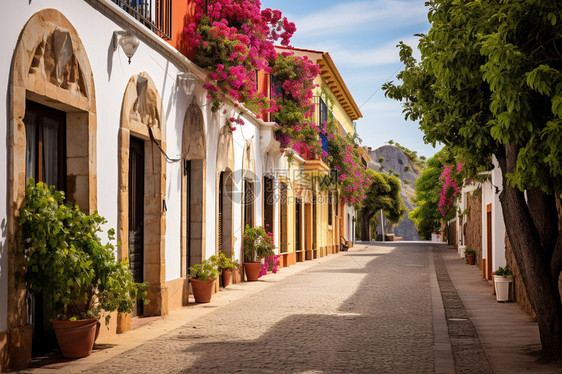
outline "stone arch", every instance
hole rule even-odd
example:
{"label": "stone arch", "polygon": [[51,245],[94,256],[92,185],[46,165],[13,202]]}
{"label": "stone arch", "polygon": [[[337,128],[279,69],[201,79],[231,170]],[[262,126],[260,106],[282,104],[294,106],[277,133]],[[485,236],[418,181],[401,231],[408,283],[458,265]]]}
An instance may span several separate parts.
{"label": "stone arch", "polygon": [[206,137],[203,116],[200,108],[195,104],[191,104],[187,110],[184,120],[182,138],[182,151],[184,166],[182,178],[181,223],[181,261],[182,277],[187,275],[188,267],[201,262],[205,256],[205,226],[206,174]]}
{"label": "stone arch", "polygon": [[[165,151],[166,145],[164,140],[165,124],[162,112],[160,95],[151,77],[145,71],[128,79],[122,103],[118,145],[119,183],[118,208],[118,239],[120,243],[117,256],[121,259],[129,259],[129,223],[129,178],[131,171],[128,166],[132,139],[143,142],[144,147],[143,224],[142,236],[143,242],[143,267],[144,281],[149,283],[147,298],[151,301],[143,308],[143,315],[166,315],[168,311],[167,296],[167,288],[165,284],[165,219],[164,208],[166,185],[166,164],[164,156],[156,143]],[[130,329],[128,322],[118,322],[118,333]]]}
{"label": "stone arch", "polygon": [[220,129],[217,146],[216,169],[216,234],[216,252],[221,251],[232,254],[234,243],[234,223],[233,210],[234,206],[232,202],[234,182],[234,149],[232,131],[229,125],[227,124]]}
{"label": "stone arch", "polygon": [[28,100],[53,110],[58,110],[64,119],[66,137],[64,145],[65,181],[67,199],[76,203],[89,214],[97,208],[96,147],[96,104],[93,74],[85,48],[76,30],[66,17],[56,9],[43,9],[32,16],[23,27],[14,50],[8,92],[8,192],[8,286],[10,290],[8,298],[8,331],[9,337],[8,368],[18,369],[26,366],[31,358],[31,344],[32,328],[27,323],[26,290],[22,272],[18,270],[24,266],[23,245],[17,218],[25,196],[26,176],[26,130],[24,119]]}

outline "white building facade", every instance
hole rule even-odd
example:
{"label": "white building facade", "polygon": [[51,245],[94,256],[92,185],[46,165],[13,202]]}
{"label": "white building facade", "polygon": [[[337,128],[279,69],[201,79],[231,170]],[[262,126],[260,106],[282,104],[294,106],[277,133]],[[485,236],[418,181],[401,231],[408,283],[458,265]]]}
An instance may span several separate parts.
{"label": "white building facade", "polygon": [[[263,222],[263,205],[259,197],[248,212],[241,203],[246,179],[257,190],[264,174],[273,175],[283,162],[271,125],[255,118],[251,113],[224,102],[219,111],[213,113],[203,88],[205,73],[155,33],[125,12],[124,8],[108,0],[35,0],[3,3],[0,8],[6,16],[1,26],[3,54],[0,60],[0,100],[8,105],[0,106],[0,130],[7,142],[0,149],[0,162],[6,172],[0,174],[0,202],[0,219],[2,230],[0,242],[0,368],[24,368],[30,357],[34,317],[27,312],[29,302],[21,272],[23,255],[17,216],[25,195],[26,177],[35,177],[65,190],[68,200],[76,202],[85,212],[97,211],[108,220],[106,229],[115,227],[120,244],[116,258],[130,260],[140,280],[149,282],[148,297],[151,301],[137,315],[165,315],[170,310],[186,304],[189,291],[187,279],[188,267],[222,250],[241,260],[244,222]],[[124,30],[132,34],[141,42],[129,60],[119,42]],[[130,320],[117,316],[109,327],[111,332],[123,332],[130,328]],[[233,131],[226,119],[241,114],[246,124]],[[59,160],[56,167],[49,166],[53,158]]]}

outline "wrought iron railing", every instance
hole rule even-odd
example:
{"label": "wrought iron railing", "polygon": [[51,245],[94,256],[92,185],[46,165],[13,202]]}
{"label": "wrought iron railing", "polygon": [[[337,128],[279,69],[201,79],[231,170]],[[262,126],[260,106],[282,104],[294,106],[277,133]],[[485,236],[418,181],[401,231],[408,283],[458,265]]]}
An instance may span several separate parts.
{"label": "wrought iron railing", "polygon": [[171,39],[172,31],[172,0],[111,0],[114,2],[134,18],[147,27],[157,35],[167,40]]}

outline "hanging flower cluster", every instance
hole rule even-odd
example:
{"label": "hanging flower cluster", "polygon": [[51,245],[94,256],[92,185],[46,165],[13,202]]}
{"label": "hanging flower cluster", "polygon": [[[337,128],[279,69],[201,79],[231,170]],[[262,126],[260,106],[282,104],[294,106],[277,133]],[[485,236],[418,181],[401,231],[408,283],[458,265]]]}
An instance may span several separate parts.
{"label": "hanging flower cluster", "polygon": [[[338,171],[338,178],[341,191],[341,197],[347,204],[358,205],[366,198],[366,193],[372,182],[372,177],[366,170],[360,160],[360,156],[357,148],[351,145],[346,145],[344,153],[340,163],[335,163],[333,168]],[[336,139],[337,137],[342,138],[345,142],[345,138],[338,135],[332,141],[341,141],[342,139]]]}
{"label": "hanging flower cluster", "polygon": [[[367,171],[361,162],[357,141],[359,140],[357,136],[344,135],[340,134],[339,127],[332,115],[328,117],[328,121],[322,125],[321,133],[327,137],[328,143],[328,153],[327,158],[332,169],[337,171],[338,177],[338,185],[341,193],[341,197],[347,204],[358,205],[366,198],[367,191],[372,183],[372,177]],[[333,108],[333,99],[325,87],[322,87],[322,96],[328,108]]]}
{"label": "hanging flower cluster", "polygon": [[448,166],[444,165],[444,169],[439,179],[439,183],[441,184],[440,197],[438,207],[443,217],[447,217],[452,210],[451,209],[454,205],[455,198],[460,192],[460,188],[462,184],[463,177],[460,175],[462,168],[462,163],[459,163],[457,166],[453,165]]}
{"label": "hanging flower cluster", "polygon": [[320,130],[312,121],[315,111],[315,106],[313,102],[313,91],[317,86],[313,81],[320,73],[320,68],[306,56],[300,57],[296,56],[291,52],[284,52],[279,54],[271,72],[275,83],[272,96],[277,105],[277,110],[274,116],[275,121],[278,125],[277,138],[283,148],[292,148],[306,157],[311,158],[320,154],[322,149],[319,137]]}
{"label": "hanging flower cluster", "polygon": [[260,270],[259,277],[265,275],[270,271],[275,274],[277,273],[280,266],[280,257],[279,255],[275,255],[273,256],[268,256],[264,261],[264,263]]}
{"label": "hanging flower cluster", "polygon": [[205,88],[208,92],[208,99],[212,101],[212,111],[218,110],[222,99],[229,97],[235,101],[244,103],[247,108],[252,110],[257,114],[267,111],[276,111],[276,103],[256,91],[256,72],[262,70],[269,72],[276,58],[276,53],[273,43],[280,40],[281,45],[288,45],[289,41],[296,29],[295,25],[282,16],[281,11],[268,9],[261,10],[261,2],[257,0],[194,0],[195,10],[193,21],[184,30],[188,45],[196,48],[195,63],[209,71]]}

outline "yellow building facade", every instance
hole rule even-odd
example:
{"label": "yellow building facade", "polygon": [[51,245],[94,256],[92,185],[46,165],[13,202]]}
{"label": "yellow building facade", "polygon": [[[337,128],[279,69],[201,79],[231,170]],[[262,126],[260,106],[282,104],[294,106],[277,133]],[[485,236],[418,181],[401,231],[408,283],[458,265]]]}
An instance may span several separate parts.
{"label": "yellow building facade", "polygon": [[[305,159],[293,151],[284,176],[279,178],[280,188],[279,226],[280,238],[279,252],[283,259],[282,266],[290,266],[296,262],[314,259],[338,252],[343,248],[347,248],[352,245],[354,228],[354,209],[346,204],[339,196],[336,186],[337,176],[333,174],[326,160],[319,159]],[[321,73],[315,78],[315,122],[320,126],[324,115],[321,111],[328,111],[327,115],[332,116],[338,125],[340,134],[351,134],[355,132],[354,121],[363,117],[343,79],[330,56],[327,52],[290,48],[279,48],[279,51],[292,51],[295,56],[306,57],[320,66]],[[323,97],[323,89],[331,97],[329,109]],[[284,227],[286,226],[287,245],[284,241]],[[283,206],[286,202],[286,211]],[[286,200],[284,195],[286,190]]]}

